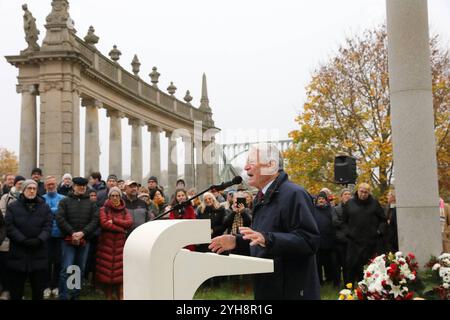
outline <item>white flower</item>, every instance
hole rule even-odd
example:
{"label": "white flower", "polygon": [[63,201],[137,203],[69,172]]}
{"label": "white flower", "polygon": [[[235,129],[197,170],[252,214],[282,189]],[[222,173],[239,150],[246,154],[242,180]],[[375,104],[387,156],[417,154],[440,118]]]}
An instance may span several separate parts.
{"label": "white flower", "polygon": [[392,294],[394,294],[394,298],[399,297],[397,296],[402,296],[402,291],[401,286],[397,286],[393,285],[391,291]]}
{"label": "white flower", "polygon": [[402,257],[403,255],[404,254],[400,251],[399,251],[395,253],[396,258]]}
{"label": "white flower", "polygon": [[351,290],[347,289],[344,289],[339,292],[340,295],[344,295],[347,296],[352,294]]}
{"label": "white flower", "polygon": [[444,283],[443,286],[445,289],[449,289],[450,288],[450,284],[448,283]]}
{"label": "white flower", "polygon": [[439,276],[443,278],[443,277],[450,276],[450,267],[441,267],[439,270]]}
{"label": "white flower", "polygon": [[437,270],[442,266],[438,263],[437,263],[433,265],[432,269],[433,271]]}

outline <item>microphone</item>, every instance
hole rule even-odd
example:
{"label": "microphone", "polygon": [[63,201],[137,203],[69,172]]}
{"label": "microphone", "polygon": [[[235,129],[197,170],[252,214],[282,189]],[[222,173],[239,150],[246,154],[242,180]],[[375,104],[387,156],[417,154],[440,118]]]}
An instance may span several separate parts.
{"label": "microphone", "polygon": [[241,176],[235,176],[231,181],[220,183],[222,184],[216,185],[212,185],[210,189],[214,189],[218,191],[224,190],[225,189],[233,185],[240,184],[242,181],[243,180]]}

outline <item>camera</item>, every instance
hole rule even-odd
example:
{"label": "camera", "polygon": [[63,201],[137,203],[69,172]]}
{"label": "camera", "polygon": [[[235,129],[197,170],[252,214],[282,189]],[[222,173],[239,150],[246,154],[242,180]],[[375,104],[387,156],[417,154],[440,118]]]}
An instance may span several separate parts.
{"label": "camera", "polygon": [[247,206],[246,198],[242,197],[238,197],[237,200],[236,204],[238,208],[241,203],[242,205],[243,203],[244,207],[248,207]]}

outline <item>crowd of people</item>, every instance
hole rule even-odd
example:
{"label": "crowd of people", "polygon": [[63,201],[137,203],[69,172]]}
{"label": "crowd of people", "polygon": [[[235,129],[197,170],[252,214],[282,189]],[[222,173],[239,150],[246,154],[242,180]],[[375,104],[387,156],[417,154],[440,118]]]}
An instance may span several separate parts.
{"label": "crowd of people", "polygon": [[[250,162],[245,169],[250,177],[249,185],[259,189],[257,194],[239,187],[223,192],[212,190],[193,200],[187,206],[177,207],[197,192],[194,188],[187,189],[184,180],[178,179],[174,195],[165,195],[164,190],[158,183],[158,177],[151,176],[144,186],[133,180],[122,181],[113,173],[103,182],[100,172],[94,172],[87,178],[73,177],[68,172],[59,179],[52,176],[43,177],[41,169],[34,168],[29,179],[19,175],[6,175],[1,189],[0,214],[0,300],[19,300],[23,298],[25,283],[29,280],[33,299],[49,299],[74,300],[80,297],[81,288],[69,280],[75,265],[80,269],[81,286],[88,284],[103,291],[107,299],[123,299],[123,251],[126,239],[137,227],[158,217],[164,219],[210,219],[212,244],[193,244],[185,247],[192,251],[242,254],[275,259],[274,275],[255,275],[254,298],[294,298],[319,299],[320,295],[318,285],[328,283],[340,288],[343,283],[355,283],[363,277],[363,267],[371,257],[386,252],[398,251],[397,221],[394,190],[389,191],[387,207],[383,207],[373,195],[370,185],[361,182],[354,191],[344,187],[337,198],[326,187],[313,197],[302,188],[291,183],[278,163],[273,164],[274,170],[269,174],[261,173],[261,164]],[[444,235],[450,236],[450,206],[441,202]],[[233,281],[247,281],[247,278],[237,277]],[[266,161],[271,166],[274,157]]]}

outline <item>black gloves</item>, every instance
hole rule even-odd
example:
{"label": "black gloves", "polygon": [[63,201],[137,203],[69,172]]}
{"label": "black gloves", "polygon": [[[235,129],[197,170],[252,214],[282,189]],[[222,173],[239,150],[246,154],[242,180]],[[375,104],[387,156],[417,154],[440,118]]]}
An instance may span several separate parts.
{"label": "black gloves", "polygon": [[23,243],[26,247],[31,248],[35,248],[39,247],[42,243],[42,240],[38,238],[30,238],[32,239],[27,239],[23,241]]}

